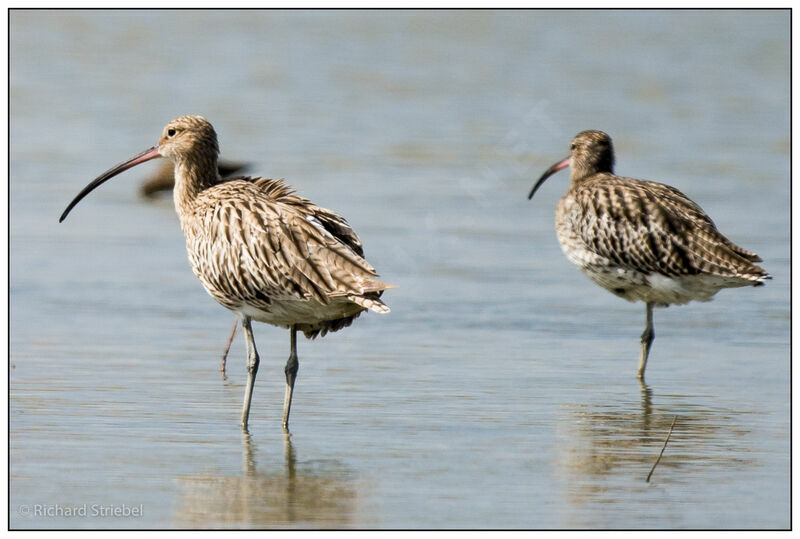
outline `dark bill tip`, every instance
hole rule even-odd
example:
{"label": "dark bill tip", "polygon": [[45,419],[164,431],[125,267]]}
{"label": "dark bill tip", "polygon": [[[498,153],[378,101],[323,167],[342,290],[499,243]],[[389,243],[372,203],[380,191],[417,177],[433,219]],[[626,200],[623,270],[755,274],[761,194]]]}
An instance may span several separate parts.
{"label": "dark bill tip", "polygon": [[106,181],[126,170],[146,161],[156,158],[161,157],[157,145],[144,151],[125,162],[118,165],[107,171],[88,184],[68,205],[59,218],[59,222],[63,222],[72,209],[86,196],[92,191]]}
{"label": "dark bill tip", "polygon": [[543,184],[546,179],[556,172],[569,166],[570,158],[571,157],[567,157],[548,168],[535,184],[528,195],[528,199],[530,200],[541,185]]}

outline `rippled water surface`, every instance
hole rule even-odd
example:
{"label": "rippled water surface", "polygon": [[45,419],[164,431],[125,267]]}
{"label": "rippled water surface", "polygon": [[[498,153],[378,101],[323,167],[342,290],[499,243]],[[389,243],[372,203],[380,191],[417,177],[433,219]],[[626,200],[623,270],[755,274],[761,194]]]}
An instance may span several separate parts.
{"label": "rippled water surface", "polygon": [[[790,525],[789,16],[787,11],[413,12],[12,11],[10,17],[10,523],[13,528],[785,528]],[[151,203],[137,197],[137,187],[158,165],[139,166],[93,192],[61,225],[56,220],[68,201],[97,174],[153,144],[167,120],[184,113],[204,114],[219,132],[223,157],[249,163],[252,173],[285,178],[303,195],[346,216],[361,237],[369,260],[395,289],[384,294],[392,314],[362,316],[352,327],[319,340],[299,342],[300,368],[289,438],[279,428],[289,332],[258,323],[254,328],[262,359],[248,436],[237,426],[245,378],[243,338],[234,341],[226,379],[217,367],[234,316],[209,298],[188,268],[180,227],[168,196]],[[657,310],[647,387],[634,377],[645,307],[622,301],[589,282],[562,256],[552,227],[555,204],[567,186],[568,172],[553,177],[530,202],[525,195],[544,169],[567,154],[570,137],[586,128],[605,129],[615,140],[619,173],[673,184],[701,204],[730,239],[760,254],[774,278],[764,287],[722,291],[713,302]],[[671,438],[649,484],[645,479],[677,415]]]}

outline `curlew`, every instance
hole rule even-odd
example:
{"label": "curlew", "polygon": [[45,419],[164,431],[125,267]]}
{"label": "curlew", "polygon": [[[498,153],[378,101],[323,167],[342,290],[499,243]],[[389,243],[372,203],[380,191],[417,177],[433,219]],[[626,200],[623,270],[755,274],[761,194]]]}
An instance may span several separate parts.
{"label": "curlew", "polygon": [[365,310],[386,314],[390,310],[380,299],[381,292],[393,286],[380,282],[374,268],[364,259],[361,241],[343,217],[296,195],[284,181],[258,177],[242,177],[221,182],[217,168],[219,150],[216,133],[211,124],[201,116],[181,116],[168,123],[156,145],[107,171],[88,184],[68,205],[58,221],[63,221],[76,204],[105,181],[138,164],[160,157],[170,158],[175,167],[174,203],[186,241],[190,266],[209,294],[219,303],[240,316],[247,349],[247,380],[241,418],[242,428],[247,429],[253,390],[260,361],[251,326],[253,320],[290,329],[290,355],[285,366],[286,386],[282,425],[287,429],[295,381],[299,367],[296,340],[298,330],[310,339],[346,327]]}
{"label": "curlew", "polygon": [[589,130],[577,134],[570,144],[571,155],[548,168],[530,191],[529,200],[548,177],[567,166],[571,167],[570,186],[557,205],[555,224],[558,240],[565,255],[593,282],[628,301],[643,301],[646,305],[646,327],[642,334],[638,377],[643,382],[650,348],[654,339],[653,307],[685,304],[692,300],[708,301],[723,288],[761,285],[770,275],[754,263],[762,261],[756,254],[739,247],[722,235],[708,216],[700,207],[678,190],[665,184],[617,176],[613,172],[614,156],[611,138],[601,131]]}

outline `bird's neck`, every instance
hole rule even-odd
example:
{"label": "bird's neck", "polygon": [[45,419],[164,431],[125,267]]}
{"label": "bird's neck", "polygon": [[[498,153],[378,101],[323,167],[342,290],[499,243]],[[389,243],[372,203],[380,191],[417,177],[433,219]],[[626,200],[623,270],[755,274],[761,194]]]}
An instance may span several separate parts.
{"label": "bird's neck", "polygon": [[203,159],[179,160],[174,163],[175,185],[173,193],[175,206],[180,218],[190,212],[195,200],[203,191],[220,182],[216,156]]}
{"label": "bird's neck", "polygon": [[609,174],[613,174],[612,168],[608,166],[599,167],[595,166],[587,167],[583,167],[579,166],[575,167],[573,165],[570,176],[571,186],[574,187],[595,176],[606,173]]}

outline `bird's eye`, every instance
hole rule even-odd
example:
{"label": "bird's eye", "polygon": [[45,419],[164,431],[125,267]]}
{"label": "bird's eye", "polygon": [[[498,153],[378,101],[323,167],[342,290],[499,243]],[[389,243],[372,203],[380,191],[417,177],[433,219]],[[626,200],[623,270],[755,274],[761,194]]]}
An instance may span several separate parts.
{"label": "bird's eye", "polygon": [[575,143],[571,144],[570,149],[572,151],[574,151],[576,148],[577,147]]}
{"label": "bird's eye", "polygon": [[172,128],[167,131],[168,138],[169,137],[171,137],[175,135],[176,133],[176,129]]}

